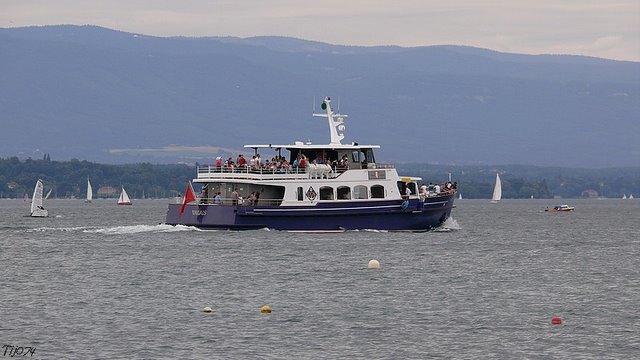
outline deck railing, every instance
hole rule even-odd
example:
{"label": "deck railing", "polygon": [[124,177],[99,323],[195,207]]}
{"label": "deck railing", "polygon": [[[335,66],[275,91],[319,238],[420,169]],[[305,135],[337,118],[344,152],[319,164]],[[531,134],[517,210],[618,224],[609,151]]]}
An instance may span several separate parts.
{"label": "deck railing", "polygon": [[[275,199],[261,198],[253,201],[247,198],[241,198],[234,202],[232,198],[228,197],[220,198],[218,203],[214,197],[208,197],[196,196],[196,199],[189,204],[200,205],[208,205],[231,206],[278,206],[282,203],[283,199]],[[171,202],[178,204],[182,204],[185,198],[181,197],[177,197]]]}
{"label": "deck railing", "polygon": [[378,169],[391,169],[395,168],[395,166],[394,164],[376,163],[375,163],[373,168]]}
{"label": "deck railing", "polygon": [[[321,177],[328,178],[335,178],[351,168],[347,167],[337,167],[320,171],[316,169],[301,167],[259,168],[247,166],[238,166],[228,167],[212,165],[200,165],[197,169],[197,177],[200,179],[223,178],[231,179],[235,178],[242,179],[296,179],[317,178]],[[353,169],[390,169],[394,168],[394,164],[368,164],[361,167],[356,167]]]}
{"label": "deck railing", "polygon": [[254,178],[259,179],[272,178],[277,179],[296,178],[296,179],[309,177],[305,172],[305,168],[295,167],[274,169],[270,168],[255,168],[247,166],[229,167],[221,167],[213,165],[200,165],[197,170],[198,178]]}

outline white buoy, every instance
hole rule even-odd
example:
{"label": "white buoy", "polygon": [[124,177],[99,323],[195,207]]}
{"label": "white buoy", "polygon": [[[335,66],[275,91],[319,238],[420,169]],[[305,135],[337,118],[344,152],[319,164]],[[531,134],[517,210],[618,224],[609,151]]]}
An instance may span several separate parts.
{"label": "white buoy", "polygon": [[378,269],[380,268],[380,264],[378,260],[373,259],[369,261],[368,265],[368,269]]}
{"label": "white buoy", "polygon": [[201,310],[206,313],[210,313],[212,312],[212,308],[207,306],[208,307],[205,307]]}

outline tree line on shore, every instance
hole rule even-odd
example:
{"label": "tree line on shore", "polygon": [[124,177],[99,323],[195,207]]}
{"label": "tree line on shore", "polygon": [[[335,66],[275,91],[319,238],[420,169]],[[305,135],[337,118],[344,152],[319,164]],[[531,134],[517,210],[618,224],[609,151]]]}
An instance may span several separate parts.
{"label": "tree line on shore", "polygon": [[[117,197],[122,185],[132,198],[165,198],[177,196],[183,192],[187,182],[195,177],[196,170],[194,165],[176,164],[163,165],[146,163],[119,165],[95,163],[83,160],[53,161],[46,155],[40,160],[29,159],[21,160],[16,157],[0,158],[0,198],[20,198],[30,196],[37,178],[45,182],[45,191],[52,190],[51,198],[85,198],[87,178],[91,180],[94,191],[94,198],[107,197]],[[458,191],[466,198],[491,198],[496,172],[502,177],[503,199],[516,198],[569,198],[592,197],[621,198],[624,194],[640,197],[640,167],[597,169],[580,169],[518,165],[490,166],[458,166],[402,163],[395,165],[400,175],[421,176],[425,183],[442,183],[450,179],[458,183]]]}
{"label": "tree line on shore", "polygon": [[94,198],[109,197],[118,197],[121,185],[126,189],[130,197],[137,198],[166,198],[175,196],[184,191],[186,183],[194,177],[195,171],[193,166],[177,164],[173,165],[158,165],[145,163],[121,165],[101,164],[74,159],[67,161],[53,161],[49,159],[35,160],[31,159],[19,160],[16,156],[4,159],[0,158],[0,198],[22,198],[26,194],[30,197],[37,179],[43,179],[45,187],[45,193],[52,189],[51,198],[85,198],[88,178],[91,181],[94,193]]}
{"label": "tree line on shore", "polygon": [[491,198],[497,172],[500,176],[502,184],[502,199],[535,198],[590,198],[594,197],[613,198],[620,198],[624,195],[634,194],[636,198],[640,192],[640,167],[629,167],[594,169],[531,166],[527,165],[495,165],[489,166],[410,164],[396,164],[399,173],[422,177],[427,181],[441,182],[447,180],[449,173],[453,181],[457,181],[459,192],[466,198]]}

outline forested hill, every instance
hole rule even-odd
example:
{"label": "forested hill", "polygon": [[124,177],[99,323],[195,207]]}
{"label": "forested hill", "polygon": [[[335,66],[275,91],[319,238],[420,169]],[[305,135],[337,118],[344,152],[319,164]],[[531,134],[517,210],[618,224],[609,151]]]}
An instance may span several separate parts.
{"label": "forested hill", "polygon": [[[81,160],[61,161],[52,161],[48,155],[41,160],[28,159],[23,161],[16,157],[0,158],[0,198],[20,198],[31,195],[36,180],[40,178],[44,181],[46,191],[52,188],[52,196],[62,198],[85,198],[87,177],[91,179],[96,197],[117,197],[120,186],[124,186],[131,197],[167,198],[183,192],[188,181],[195,177],[196,171],[195,166],[181,165],[154,165],[147,163],[122,165],[100,164]],[[466,198],[491,198],[496,173],[501,174],[504,199],[513,198],[549,198],[556,197],[573,198],[598,196],[616,198],[631,194],[640,199],[640,167],[626,168],[586,169],[506,165],[485,167],[479,166],[452,166],[421,164],[396,164],[399,174],[410,176],[420,176],[427,182],[445,182],[450,172],[453,181],[458,181],[459,191]]]}

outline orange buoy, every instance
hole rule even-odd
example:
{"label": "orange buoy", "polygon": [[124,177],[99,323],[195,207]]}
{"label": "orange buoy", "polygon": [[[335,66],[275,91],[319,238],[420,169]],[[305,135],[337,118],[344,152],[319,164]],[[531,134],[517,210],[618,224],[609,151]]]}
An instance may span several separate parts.
{"label": "orange buoy", "polygon": [[555,325],[559,325],[562,324],[562,319],[558,316],[553,316],[551,319],[551,324]]}

